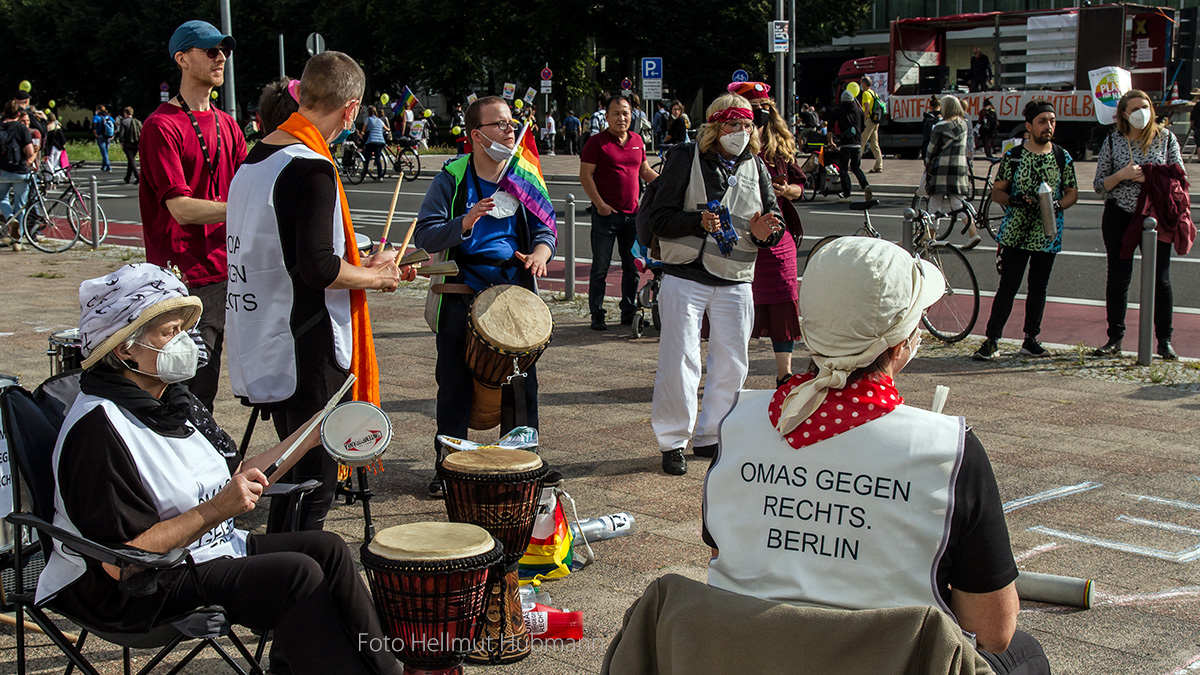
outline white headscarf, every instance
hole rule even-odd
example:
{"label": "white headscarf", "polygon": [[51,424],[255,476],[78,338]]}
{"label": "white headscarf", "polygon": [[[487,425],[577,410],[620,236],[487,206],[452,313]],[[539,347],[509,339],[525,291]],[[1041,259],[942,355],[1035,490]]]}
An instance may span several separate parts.
{"label": "white headscarf", "polygon": [[188,308],[184,322],[184,329],[190,328],[199,320],[202,309],[201,299],[188,295],[188,290],[178,277],[162,267],[147,263],[128,264],[107,275],[82,282],[79,290],[81,351],[85,359],[81,366],[89,369],[137,329],[155,317],[177,308]]}
{"label": "white headscarf", "polygon": [[945,279],[933,263],[914,257],[893,243],[866,237],[841,237],[823,246],[813,253],[805,269],[799,295],[802,336],[818,369],[816,376],[791,391],[784,399],[777,427],[781,434],[787,435],[812,414],[824,400],[829,389],[843,389],[853,371],[871,364],[886,350],[902,342],[912,334],[926,309],[938,301],[945,292]]}

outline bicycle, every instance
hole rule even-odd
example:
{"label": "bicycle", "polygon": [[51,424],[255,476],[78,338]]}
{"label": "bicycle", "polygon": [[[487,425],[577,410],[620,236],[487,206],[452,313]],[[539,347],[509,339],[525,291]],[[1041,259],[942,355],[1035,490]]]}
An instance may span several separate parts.
{"label": "bicycle", "polygon": [[[905,211],[905,218],[914,224],[912,247],[914,255],[935,265],[943,274],[947,290],[942,298],[928,309],[922,320],[924,327],[937,338],[948,343],[958,342],[970,334],[978,318],[980,299],[978,283],[972,266],[964,253],[953,245],[936,239],[936,220],[947,215],[914,209]],[[855,232],[859,236],[882,237],[871,223],[869,211],[880,203],[878,199],[849,203],[849,209],[863,211],[865,223]],[[818,240],[810,250],[805,261],[805,268],[813,254],[823,246],[842,235],[831,235]]]}
{"label": "bicycle", "polygon": [[384,152],[394,171],[402,174],[405,180],[414,181],[418,179],[421,171],[420,156],[416,151],[417,140],[409,138],[402,138],[384,147]]}
{"label": "bicycle", "polygon": [[[330,152],[337,170],[355,185],[362,183],[367,173],[366,160],[353,141],[346,140],[341,145],[340,152],[335,152],[332,146]],[[349,166],[345,165],[349,161]]]}
{"label": "bicycle", "polygon": [[16,242],[26,241],[39,250],[48,253],[56,253],[65,251],[72,247],[79,237],[79,228],[77,212],[65,201],[55,198],[48,198],[43,195],[38,178],[39,173],[35,171],[28,174],[29,187],[27,200],[22,209],[18,218],[19,235]]}
{"label": "bicycle", "polygon": [[[92,219],[90,211],[90,199],[85,198],[74,181],[72,170],[84,166],[85,161],[81,160],[73,163],[66,167],[48,171],[44,168],[40,171],[42,178],[39,184],[43,193],[49,196],[49,191],[54,187],[54,183],[64,176],[67,182],[62,193],[56,198],[66,202],[77,213],[79,228],[79,238],[86,242],[92,242]],[[107,228],[108,222],[102,206],[97,202],[96,220],[98,224],[98,243],[103,243],[107,236]]]}
{"label": "bicycle", "polygon": [[[970,214],[971,220],[977,227],[985,230],[994,241],[999,242],[999,225],[1003,218],[1003,208],[993,206],[991,195],[994,179],[993,172],[1002,158],[992,157],[984,157],[989,166],[985,176],[970,173],[971,186],[969,194],[964,197],[964,203],[969,204],[978,197],[978,207],[972,206]],[[914,195],[911,207],[915,211],[928,211],[929,195],[921,193],[923,187],[918,187],[918,192]],[[937,233],[937,240],[945,240],[953,233],[955,219],[951,218]],[[961,232],[965,234],[969,226],[965,224]],[[953,213],[962,213],[964,209],[958,209]]]}

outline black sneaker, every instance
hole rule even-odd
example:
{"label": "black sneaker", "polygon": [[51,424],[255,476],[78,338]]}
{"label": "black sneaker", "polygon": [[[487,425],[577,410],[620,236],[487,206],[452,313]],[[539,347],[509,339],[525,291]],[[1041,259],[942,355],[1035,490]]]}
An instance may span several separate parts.
{"label": "black sneaker", "polygon": [[710,444],[699,446],[693,446],[693,454],[699,457],[710,458],[715,456],[718,446],[715,442],[714,444]]}
{"label": "black sneaker", "polygon": [[1178,356],[1171,344],[1169,340],[1158,340],[1158,353],[1161,358],[1165,360],[1178,360]]}
{"label": "black sneaker", "polygon": [[990,360],[999,354],[999,348],[996,340],[987,338],[973,355],[973,359],[982,361],[986,361]]}
{"label": "black sneaker", "polygon": [[1019,352],[1021,354],[1037,357],[1044,357],[1049,356],[1049,352],[1034,338],[1026,337],[1023,342]]}
{"label": "black sneaker", "polygon": [[682,447],[668,451],[662,452],[662,468],[665,473],[672,475],[684,475],[687,471],[687,464]]}
{"label": "black sneaker", "polygon": [[441,499],[445,497],[445,489],[443,480],[439,477],[435,477],[429,484],[428,489],[430,497],[437,499]]}
{"label": "black sneaker", "polygon": [[595,331],[604,331],[608,329],[603,316],[593,316],[591,320],[590,328]]}
{"label": "black sneaker", "polygon": [[1092,351],[1092,355],[1100,357],[1119,356],[1122,352],[1122,345],[1120,340],[1111,340],[1104,345]]}

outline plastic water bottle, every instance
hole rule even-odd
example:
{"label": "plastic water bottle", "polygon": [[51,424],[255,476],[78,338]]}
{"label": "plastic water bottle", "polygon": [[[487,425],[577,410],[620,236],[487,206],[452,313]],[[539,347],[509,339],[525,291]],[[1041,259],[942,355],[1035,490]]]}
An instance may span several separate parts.
{"label": "plastic water bottle", "polygon": [[537,603],[532,611],[523,612],[524,619],[532,638],[540,640],[579,640],[583,638],[582,617],[582,612],[563,611]]}
{"label": "plastic water bottle", "polygon": [[540,604],[546,606],[551,605],[551,599],[548,592],[533,584],[519,586],[519,590],[520,600],[523,612],[532,611],[535,604]]}
{"label": "plastic water bottle", "polygon": [[572,533],[576,538],[581,537],[590,542],[600,541],[627,535],[633,533],[634,518],[631,514],[624,512],[583,520],[571,524]]}

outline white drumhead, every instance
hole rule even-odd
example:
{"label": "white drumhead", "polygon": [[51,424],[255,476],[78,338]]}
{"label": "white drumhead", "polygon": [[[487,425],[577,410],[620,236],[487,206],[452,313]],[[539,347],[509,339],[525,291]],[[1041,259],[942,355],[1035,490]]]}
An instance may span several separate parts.
{"label": "white drumhead", "polygon": [[492,535],[479,526],[466,523],[432,522],[419,522],[391,527],[378,532],[367,547],[370,552],[390,560],[452,560],[482,555],[496,547]]}
{"label": "white drumhead", "polygon": [[329,454],[342,464],[354,467],[368,465],[384,452],[392,437],[391,423],[387,414],[378,407],[368,402],[350,401],[336,406],[322,421],[320,435],[322,443]]}
{"label": "white drumhead", "polygon": [[534,293],[522,287],[514,285],[500,285],[487,288],[474,299],[471,309],[471,320],[478,333],[490,344],[500,349],[512,352],[524,352],[540,347],[550,340],[553,330],[553,319],[548,307],[542,299]]}

